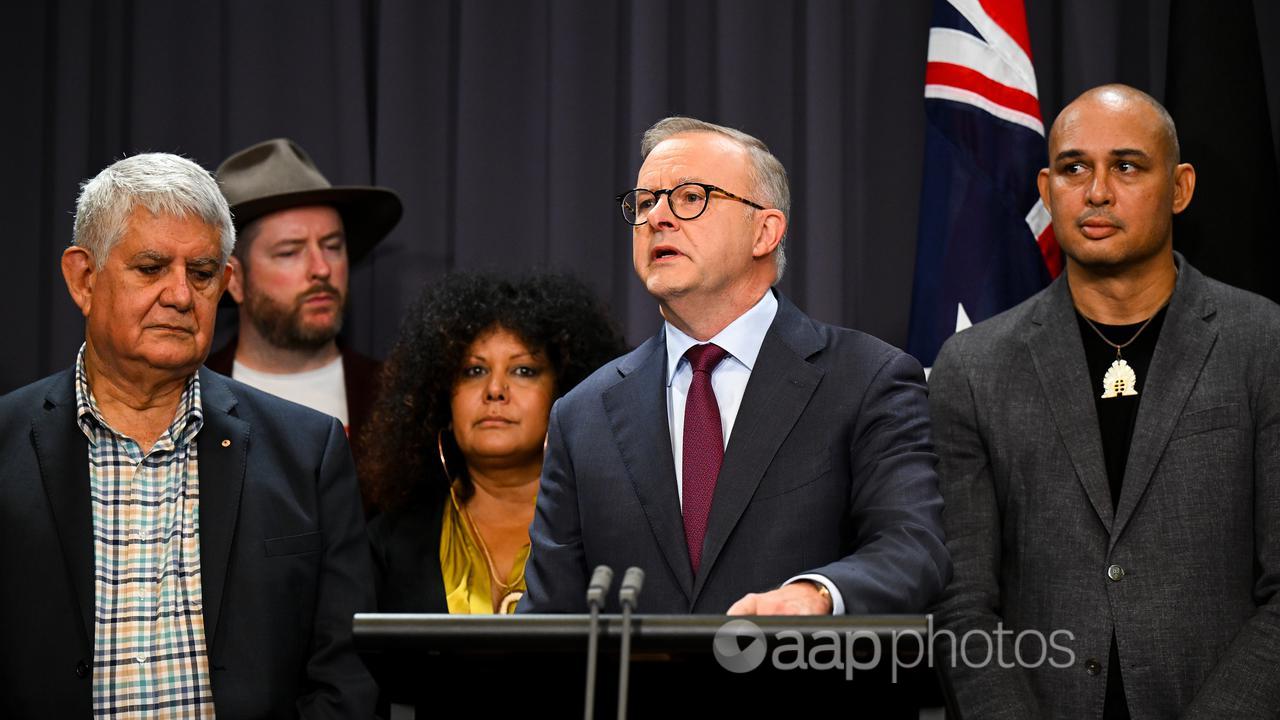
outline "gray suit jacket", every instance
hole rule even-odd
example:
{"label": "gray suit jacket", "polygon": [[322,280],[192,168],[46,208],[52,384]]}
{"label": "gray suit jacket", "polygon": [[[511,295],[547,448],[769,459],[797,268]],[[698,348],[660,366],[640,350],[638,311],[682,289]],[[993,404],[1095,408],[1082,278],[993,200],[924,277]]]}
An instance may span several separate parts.
{"label": "gray suit jacket", "polygon": [[[747,384],[714,493],[699,574],[693,574],[685,539],[667,418],[664,335],[660,333],[633,352],[604,366],[554,406],[536,513],[531,529],[532,548],[520,612],[583,612],[588,575],[597,564],[610,564],[617,573],[637,565],[647,573],[639,610],[651,613],[722,613],[743,594],[771,590],[794,575],[808,571],[826,575],[839,588],[849,613],[919,612],[937,595],[951,574],[940,528],[941,501],[937,491],[922,370],[913,358],[865,334],[816,323],[780,296],[779,307]],[[609,609],[617,609],[616,593],[610,593]]]}
{"label": "gray suit jacket", "polygon": [[[936,657],[946,667],[966,718],[1101,717],[1113,631],[1118,644],[1124,686],[1133,718],[1272,718],[1280,710],[1280,308],[1276,304],[1202,276],[1178,255],[1181,271],[1146,378],[1138,379],[1142,396],[1118,506],[1113,510],[1103,458],[1094,395],[1100,393],[1100,378],[1090,378],[1065,275],[1027,302],[955,336],[943,348],[929,380],[945,510],[943,514],[955,575],[938,609],[939,625],[961,639],[968,630],[1064,632],[1039,667],[969,667],[962,656],[953,668],[946,634]],[[1021,643],[1024,665],[1041,660],[1039,641],[1028,635]],[[973,635],[968,657],[979,666],[987,647]],[[999,636],[1006,664],[1014,661],[1014,635]]]}

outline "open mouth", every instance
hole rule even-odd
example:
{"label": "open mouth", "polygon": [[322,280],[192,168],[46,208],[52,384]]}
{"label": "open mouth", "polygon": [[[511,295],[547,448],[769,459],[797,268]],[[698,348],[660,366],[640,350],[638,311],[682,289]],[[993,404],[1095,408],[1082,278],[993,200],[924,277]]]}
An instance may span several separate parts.
{"label": "open mouth", "polygon": [[659,245],[654,248],[651,253],[651,259],[657,261],[665,260],[681,256],[681,253],[673,247],[664,245]]}

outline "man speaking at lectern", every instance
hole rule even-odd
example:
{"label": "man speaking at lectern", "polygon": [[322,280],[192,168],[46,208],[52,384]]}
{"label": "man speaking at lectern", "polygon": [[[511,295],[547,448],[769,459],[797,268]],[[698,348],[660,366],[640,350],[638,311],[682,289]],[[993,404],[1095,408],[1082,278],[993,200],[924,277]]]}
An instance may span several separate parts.
{"label": "man speaking at lectern", "polygon": [[552,412],[521,612],[582,612],[590,570],[598,564],[645,569],[646,579],[639,609],[647,613],[817,614],[921,611],[950,578],[950,562],[944,544],[923,374],[915,359],[865,334],[817,323],[772,289],[783,272],[789,191],[785,169],[760,141],[739,131],[688,118],[667,118],[645,132],[637,188],[618,196],[624,218],[633,225],[633,263],[639,279],[658,301],[665,321],[659,333],[630,353],[604,366],[557,403]]}

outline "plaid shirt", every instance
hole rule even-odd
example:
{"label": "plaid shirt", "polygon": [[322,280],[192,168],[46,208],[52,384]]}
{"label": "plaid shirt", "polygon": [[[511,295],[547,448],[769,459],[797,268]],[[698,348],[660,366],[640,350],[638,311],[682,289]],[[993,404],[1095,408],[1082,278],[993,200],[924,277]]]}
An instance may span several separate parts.
{"label": "plaid shirt", "polygon": [[95,626],[93,688],[94,717],[186,719],[214,717],[202,608],[199,531],[199,491],[196,437],[203,425],[199,378],[194,373],[183,392],[174,420],[145,456],[138,443],[114,430],[103,418],[86,380],[83,345],[76,362],[77,423],[88,439],[95,565]]}

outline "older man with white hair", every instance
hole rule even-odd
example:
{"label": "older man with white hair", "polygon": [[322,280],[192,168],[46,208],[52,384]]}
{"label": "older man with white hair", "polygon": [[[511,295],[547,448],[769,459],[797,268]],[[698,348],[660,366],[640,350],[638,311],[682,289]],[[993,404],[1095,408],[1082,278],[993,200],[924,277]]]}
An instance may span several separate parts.
{"label": "older man with white hair", "polygon": [[227,204],[210,174],[190,160],[153,152],[121,159],[84,184],[77,205],[74,243],[62,255],[61,267],[69,292],[85,317],[85,341],[72,367],[0,399],[0,639],[0,716],[7,717],[275,717],[360,717],[371,715],[376,688],[351,648],[351,616],[372,604],[370,571],[350,450],[339,422],[200,368],[210,349],[217,302],[227,284],[235,234]]}

